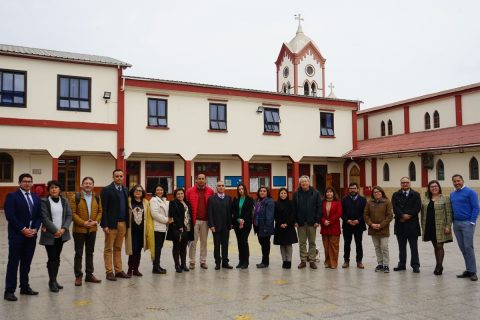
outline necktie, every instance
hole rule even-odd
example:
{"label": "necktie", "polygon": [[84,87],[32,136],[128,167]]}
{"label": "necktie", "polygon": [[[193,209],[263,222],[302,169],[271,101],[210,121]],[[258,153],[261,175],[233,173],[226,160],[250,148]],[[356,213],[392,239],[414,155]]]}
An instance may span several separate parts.
{"label": "necktie", "polygon": [[33,207],[33,203],[31,199],[30,198],[30,194],[31,193],[27,192],[25,194],[27,201],[29,209],[30,215],[31,217],[32,215]]}
{"label": "necktie", "polygon": [[408,195],[408,194],[405,190],[404,194],[406,198]]}

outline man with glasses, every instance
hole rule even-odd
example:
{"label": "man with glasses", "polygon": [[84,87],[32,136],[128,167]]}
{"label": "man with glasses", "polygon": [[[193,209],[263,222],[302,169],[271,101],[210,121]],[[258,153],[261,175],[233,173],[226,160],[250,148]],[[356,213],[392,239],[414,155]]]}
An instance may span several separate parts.
{"label": "man with glasses", "polygon": [[215,270],[220,270],[220,265],[225,269],[232,269],[233,267],[229,265],[228,252],[229,236],[232,223],[231,208],[232,201],[230,197],[225,194],[225,186],[223,181],[217,181],[217,193],[208,199],[208,225],[213,234],[214,244],[214,248]]}
{"label": "man with glasses", "polygon": [[408,241],[410,246],[411,256],[411,262],[410,264],[414,273],[420,273],[420,264],[418,250],[418,238],[421,234],[419,219],[419,213],[421,209],[421,201],[420,194],[412,189],[410,180],[407,176],[400,179],[401,185],[401,189],[394,193],[392,197],[392,203],[395,220],[394,228],[394,232],[397,237],[399,248],[399,263],[394,269],[394,271],[401,271],[406,270],[407,251],[406,246]]}
{"label": "man with glasses", "polygon": [[35,194],[31,193],[33,178],[29,173],[24,173],[19,176],[19,190],[8,194],[4,206],[5,216],[8,222],[8,231],[9,251],[6,275],[6,279],[4,299],[8,301],[18,301],[14,293],[17,285],[17,273],[20,264],[20,295],[37,295],[39,292],[32,290],[29,284],[29,274],[31,262],[35,251],[38,230],[42,221],[40,211],[40,198]]}

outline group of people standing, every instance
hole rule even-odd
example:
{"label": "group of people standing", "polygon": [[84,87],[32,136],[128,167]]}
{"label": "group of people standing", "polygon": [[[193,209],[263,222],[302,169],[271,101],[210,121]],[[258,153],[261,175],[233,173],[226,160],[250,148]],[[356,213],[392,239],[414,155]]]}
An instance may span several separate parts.
{"label": "group of people standing", "polygon": [[[73,220],[72,236],[74,240],[75,255],[74,262],[75,286],[81,286],[82,282],[101,283],[94,275],[93,257],[97,230],[100,225],[105,234],[104,259],[106,279],[111,281],[143,275],[139,269],[142,251],[149,251],[155,275],[168,272],[159,264],[165,239],[173,242],[172,254],[176,273],[186,272],[196,267],[196,244],[200,240],[200,268],[207,269],[207,241],[209,229],[213,234],[215,270],[233,268],[229,262],[228,250],[230,230],[234,229],[238,247],[238,269],[249,268],[250,251],[248,239],[252,228],[257,236],[262,252],[262,260],[255,266],[260,269],[268,267],[272,234],[274,245],[279,245],[283,263],[281,268],[290,269],[292,265],[292,244],[299,243],[300,262],[297,269],[317,268],[316,234],[319,226],[324,249],[324,267],[333,269],[337,268],[341,230],[343,228],[344,252],[342,269],[350,266],[351,242],[355,239],[357,268],[364,270],[362,236],[367,227],[373,242],[377,259],[376,272],[390,273],[388,243],[391,221],[395,219],[394,231],[399,245],[399,261],[394,271],[406,270],[408,242],[411,254],[410,264],[414,273],[420,273],[420,261],[418,253],[418,236],[423,235],[421,240],[432,242],[436,261],[434,275],[441,275],[443,271],[444,243],[453,242],[451,223],[467,269],[457,277],[477,281],[475,256],[473,245],[475,226],[479,211],[478,196],[475,191],[465,186],[462,176],[457,174],[452,177],[454,190],[449,197],[442,194],[440,183],[435,180],[429,182],[426,196],[422,201],[419,193],[411,188],[409,177],[401,178],[400,190],[394,193],[391,202],[381,187],[373,186],[371,200],[360,196],[358,183],[350,183],[347,196],[340,199],[333,188],[327,188],[323,196],[311,186],[309,176],[302,176],[299,180],[300,186],[290,201],[287,189],[280,188],[277,201],[272,200],[268,187],[259,187],[255,200],[248,195],[246,184],[240,183],[233,198],[226,194],[224,181],[217,181],[216,191],[206,185],[206,175],[200,174],[196,177],[195,185],[187,190],[179,188],[174,191],[172,201],[166,200],[166,187],[158,184],[151,190],[152,198],[148,201],[143,187],[137,184],[129,191],[124,187],[124,170],[113,170],[113,182],[102,189],[100,196],[94,192],[94,178],[85,176],[81,184],[81,192],[75,193],[68,199],[61,196],[61,185],[56,181],[49,181],[47,185],[48,197],[41,199],[31,191],[33,180],[30,174],[20,174],[18,191],[8,194],[4,207],[8,225],[9,252],[4,299],[10,301],[16,301],[17,272],[20,265],[20,295],[38,295],[29,285],[29,272],[36,245],[37,233],[41,232],[39,244],[46,246],[50,292],[59,292],[63,287],[57,280],[63,244],[71,238],[70,227]],[[124,241],[128,262],[128,269],[125,273],[122,264],[122,249]],[[85,250],[85,277],[81,267]],[[189,246],[189,261],[187,265],[187,250]]]}

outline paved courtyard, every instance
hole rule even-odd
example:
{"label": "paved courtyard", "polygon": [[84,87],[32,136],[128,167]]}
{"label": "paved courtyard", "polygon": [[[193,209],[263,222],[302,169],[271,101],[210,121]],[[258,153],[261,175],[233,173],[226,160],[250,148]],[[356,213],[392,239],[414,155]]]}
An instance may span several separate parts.
{"label": "paved courtyard", "polygon": [[[464,270],[464,263],[456,243],[447,244],[443,276],[437,277],[432,274],[435,263],[431,243],[420,243],[421,274],[414,274],[410,269],[405,272],[375,273],[376,260],[370,237],[364,235],[365,269],[361,271],[354,266],[347,269],[324,269],[321,262],[318,270],[306,269],[298,271],[298,245],[294,246],[294,267],[290,270],[282,270],[279,246],[272,246],[270,268],[257,271],[255,264],[259,262],[261,253],[259,245],[253,234],[250,238],[251,250],[251,267],[246,270],[213,270],[213,239],[209,234],[208,270],[198,269],[180,274],[174,272],[171,250],[171,242],[167,242],[163,252],[162,264],[169,272],[165,275],[152,275],[149,254],[143,256],[140,268],[145,276],[113,282],[106,281],[103,266],[103,231],[98,234],[95,259],[96,276],[102,279],[102,284],[87,283],[80,287],[74,287],[73,262],[73,241],[69,241],[64,247],[58,281],[65,287],[60,293],[48,292],[45,248],[38,246],[32,266],[30,283],[33,289],[40,291],[37,297],[20,296],[17,289],[18,302],[1,301],[0,306],[0,319],[226,319],[421,319],[480,319],[480,283],[454,277]],[[0,212],[0,267],[3,286],[8,250],[6,221]],[[230,241],[230,261],[234,266],[238,261],[235,236],[232,231]],[[395,237],[390,237],[391,270],[397,262],[398,251]],[[317,245],[323,258],[321,239],[317,237]],[[480,243],[480,238],[477,231],[475,242],[477,249]],[[341,241],[340,257],[343,252]],[[124,269],[127,260],[124,256]],[[344,262],[341,256],[338,262]]]}

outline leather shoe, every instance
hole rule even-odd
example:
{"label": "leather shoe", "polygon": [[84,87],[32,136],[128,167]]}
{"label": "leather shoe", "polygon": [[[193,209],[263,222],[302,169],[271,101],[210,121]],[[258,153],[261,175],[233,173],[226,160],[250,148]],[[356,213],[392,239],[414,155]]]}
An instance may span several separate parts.
{"label": "leather shoe", "polygon": [[[208,267],[206,263],[201,263],[200,266],[201,268],[206,270],[207,268],[208,270]],[[190,269],[192,269],[191,267]]]}
{"label": "leather shoe", "polygon": [[406,270],[406,267],[396,266],[398,267],[394,267],[393,270],[396,271],[402,271]]}
{"label": "leather shoe", "polygon": [[86,282],[97,283],[101,283],[101,280],[96,278],[94,275],[89,275],[91,276],[86,276],[85,281]]}
{"label": "leather shoe", "polygon": [[342,266],[342,268],[349,268],[349,262],[347,261],[345,261]]}
{"label": "leather shoe", "polygon": [[298,269],[302,269],[306,267],[306,263],[307,262],[303,261],[298,265]]}
{"label": "leather shoe", "polygon": [[227,269],[233,269],[233,266],[232,266],[228,264],[222,264],[222,268]]}
{"label": "leather shoe", "polygon": [[4,300],[11,301],[17,301],[18,299],[15,295],[14,293],[9,292],[5,292],[4,295]]}
{"label": "leather shoe", "polygon": [[189,269],[194,270],[195,268],[195,263],[190,263],[189,265]]}
{"label": "leather shoe", "polygon": [[59,289],[57,285],[56,281],[49,281],[49,288],[51,292],[59,292]]}
{"label": "leather shoe", "polygon": [[244,264],[239,268],[242,269],[248,269],[248,264]]}
{"label": "leather shoe", "polygon": [[259,263],[261,264],[257,264],[256,267],[259,269],[267,268],[269,266],[263,263]]}
{"label": "leather shoe", "polygon": [[471,273],[470,276],[470,280],[473,281],[478,281],[478,277],[477,277],[476,273]]}
{"label": "leather shoe", "polygon": [[216,264],[214,269],[216,270],[220,270],[220,264]]}
{"label": "leather shoe", "polygon": [[21,295],[38,295],[38,292],[33,290],[29,287],[25,289],[21,289],[20,292]]}
{"label": "leather shoe", "polygon": [[60,290],[64,288],[62,285],[61,285],[56,281],[55,281],[58,288],[59,290],[60,288]]}
{"label": "leather shoe", "polygon": [[317,267],[316,263],[312,261],[311,263],[310,261],[310,268],[313,269],[317,269]]}
{"label": "leather shoe", "polygon": [[131,278],[131,276],[127,274],[123,271],[120,272],[115,274],[115,277],[118,278],[122,278],[127,279]]}
{"label": "leather shoe", "polygon": [[133,270],[132,274],[135,276],[141,277],[144,275],[137,269],[135,270]]}
{"label": "leather shoe", "polygon": [[183,271],[187,272],[191,270],[189,269],[186,265],[182,267]]}
{"label": "leather shoe", "polygon": [[365,268],[362,262],[357,262],[357,268],[362,269],[364,269]]}
{"label": "leather shoe", "polygon": [[112,272],[110,272],[106,274],[106,279],[110,281],[117,281],[116,277],[115,276]]}
{"label": "leather shoe", "polygon": [[82,277],[76,277],[74,284],[76,286],[82,286]]}
{"label": "leather shoe", "polygon": [[458,278],[469,278],[471,276],[470,273],[471,272],[465,271],[461,274],[456,276]]}
{"label": "leather shoe", "polygon": [[414,266],[416,267],[413,267],[413,272],[416,273],[420,273],[420,270],[418,266]]}

